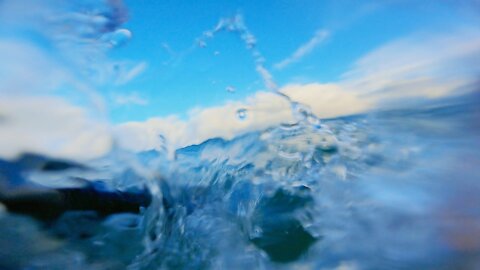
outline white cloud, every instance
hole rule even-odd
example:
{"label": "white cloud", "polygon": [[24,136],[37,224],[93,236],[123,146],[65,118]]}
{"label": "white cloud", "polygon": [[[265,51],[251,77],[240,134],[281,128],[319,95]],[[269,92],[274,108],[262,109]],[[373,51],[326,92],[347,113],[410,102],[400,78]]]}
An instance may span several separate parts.
{"label": "white cloud", "polygon": [[447,34],[439,35],[429,35],[421,33],[390,43],[368,54],[357,61],[351,70],[345,73],[339,84],[345,88],[381,102],[402,98],[412,98],[416,97],[437,98],[458,93],[461,88],[477,82],[480,71],[480,30],[465,30],[453,31]]}
{"label": "white cloud", "polygon": [[[407,98],[437,98],[460,93],[461,89],[477,82],[480,71],[480,31],[464,30],[441,35],[423,36],[416,35],[382,46],[358,60],[339,82],[324,84],[319,83],[286,85],[278,90],[296,101],[308,105],[318,117],[327,118],[364,112],[381,107],[389,101]],[[222,106],[193,109],[184,121],[177,117],[153,118],[144,122],[131,122],[120,125],[115,129],[116,133],[127,148],[138,151],[158,147],[160,134],[166,137],[171,149],[198,143],[213,137],[221,137],[229,139],[246,132],[265,129],[283,122],[289,122],[293,120],[289,104],[284,98],[271,92],[258,92],[242,101],[228,102]],[[236,111],[240,108],[247,108],[247,117],[243,120],[236,119]]]}
{"label": "white cloud", "polygon": [[311,39],[307,42],[303,44],[290,56],[275,64],[274,67],[277,69],[282,69],[293,63],[298,61],[302,58],[310,53],[319,45],[329,36],[329,32],[325,30],[318,30]]}
{"label": "white cloud", "polygon": [[12,159],[25,152],[40,153],[54,157],[78,160],[86,160],[102,156],[108,152],[112,143],[111,135],[108,125],[104,122],[96,120],[89,116],[84,109],[70,104],[59,98],[49,97],[1,96],[0,101],[0,158]]}
{"label": "white cloud", "polygon": [[142,151],[154,149],[160,150],[164,143],[160,136],[161,135],[168,136],[167,140],[168,146],[177,145],[184,145],[183,139],[187,133],[186,131],[187,123],[174,116],[170,116],[165,118],[152,118],[144,122],[127,122],[116,126],[113,130],[117,141],[123,148],[135,151]]}
{"label": "white cloud", "polygon": [[[203,108],[197,108],[190,111],[187,119],[183,120],[173,116],[165,118],[153,118],[143,122],[130,122],[119,125],[115,130],[121,145],[136,152],[160,147],[159,134],[166,137],[171,151],[179,147],[200,143],[210,138],[219,137],[230,139],[240,134],[252,131],[261,130],[282,123],[293,122],[290,105],[286,99],[271,92],[259,92],[241,102],[229,102],[222,106]],[[369,109],[370,104],[368,100],[364,100],[351,93],[344,91],[334,84],[310,84],[306,85],[289,85],[280,90],[290,96],[293,100],[301,102],[310,106],[315,114],[321,117],[330,117],[361,112]],[[237,118],[237,109],[247,109],[246,118],[242,120]]]}
{"label": "white cloud", "polygon": [[313,84],[299,85],[288,85],[282,88],[282,92],[286,94],[294,100],[301,103],[309,106],[317,117],[324,118],[328,118],[353,114],[363,112],[373,108],[373,104],[370,99],[360,97],[355,91],[347,91],[337,84],[325,84],[311,83]]}
{"label": "white cloud", "polygon": [[[205,140],[214,137],[232,138],[236,135],[250,131],[262,129],[281,122],[291,120],[291,116],[288,102],[279,96],[269,92],[258,92],[253,96],[248,98],[243,102],[230,102],[222,106],[206,108],[196,108],[191,110],[187,119],[183,120],[175,116],[171,116],[164,118],[152,118],[143,122],[129,122],[118,125],[114,130],[119,142],[123,147],[136,151],[140,151],[159,148],[161,141],[159,137],[161,135],[166,137],[170,150],[174,150],[179,147],[200,143]],[[241,108],[247,109],[247,117],[243,120],[236,118],[236,111]]]}

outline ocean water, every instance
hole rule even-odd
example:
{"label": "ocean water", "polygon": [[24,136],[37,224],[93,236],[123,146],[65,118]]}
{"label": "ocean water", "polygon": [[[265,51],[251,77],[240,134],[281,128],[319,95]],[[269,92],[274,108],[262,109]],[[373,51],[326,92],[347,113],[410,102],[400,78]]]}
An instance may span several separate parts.
{"label": "ocean water", "polygon": [[[68,146],[61,157],[54,157],[49,150],[58,144],[37,145],[26,143],[18,155],[4,155],[0,160],[0,269],[376,269],[480,269],[480,106],[479,89],[451,97],[411,102],[344,117],[320,119],[306,106],[279,92],[256,46],[255,38],[239,16],[220,20],[219,24],[195,41],[203,48],[206,40],[223,31],[234,32],[252,55],[255,69],[263,80],[266,88],[290,104],[292,119],[253,131],[245,132],[230,139],[215,137],[200,143],[172,150],[167,139],[160,137],[164,146],[135,154],[114,142],[106,154],[92,158],[71,158]],[[15,107],[18,101],[46,95],[67,100],[85,109],[103,121],[104,104],[99,96],[98,88],[125,71],[106,56],[110,50],[125,45],[133,34],[120,26],[126,21],[125,8],[120,1],[88,1],[69,3],[58,1],[0,1],[0,22],[8,26],[0,28],[0,48],[13,48],[11,40],[29,41],[21,52],[43,51],[30,70],[30,59],[6,59],[0,66],[1,105],[10,110],[0,108],[0,126],[6,135],[13,122],[42,116],[21,113],[35,106],[46,106],[51,103],[28,103],[22,107]],[[27,142],[50,137],[48,124],[46,133],[32,133],[20,128],[18,134],[1,145],[8,154],[8,147],[25,138]],[[239,108],[232,120],[240,123],[255,115],[246,108]],[[77,142],[89,149],[92,138],[79,136]],[[25,3],[34,6],[32,14],[21,7]],[[53,137],[56,143],[61,144],[65,137]],[[48,66],[53,74],[42,72],[43,66]],[[234,86],[227,86],[228,93],[238,91]],[[61,78],[54,83],[42,77]],[[53,68],[49,63],[53,58],[57,63]],[[20,91],[3,92],[6,88]],[[76,135],[74,130],[67,137]]]}
{"label": "ocean water", "polygon": [[168,159],[159,151],[139,153],[139,163],[158,173],[149,180],[128,166],[118,169],[118,163],[95,161],[81,167],[65,166],[55,170],[25,162],[21,165],[2,164],[2,171],[9,167],[10,173],[36,179],[79,178],[104,182],[114,189],[129,190],[147,187],[153,196],[151,204],[138,214],[116,214],[104,217],[90,211],[69,211],[54,221],[44,222],[2,210],[1,245],[0,261],[3,269],[227,269],[284,269],[474,269],[479,267],[479,199],[478,166],[480,162],[478,130],[479,112],[475,96],[465,101],[386,111],[322,121],[322,128],[299,124],[277,126],[258,132],[249,133],[230,140],[217,138],[177,150],[174,159]]}

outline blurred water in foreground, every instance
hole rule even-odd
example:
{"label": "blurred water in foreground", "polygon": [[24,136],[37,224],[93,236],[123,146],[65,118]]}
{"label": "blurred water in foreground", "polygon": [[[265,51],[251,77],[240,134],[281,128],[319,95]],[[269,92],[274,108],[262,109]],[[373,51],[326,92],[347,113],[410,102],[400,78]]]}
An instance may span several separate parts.
{"label": "blurred water in foreground", "polygon": [[478,96],[434,105],[326,120],[321,130],[299,125],[286,125],[244,135],[229,141],[214,139],[175,151],[175,160],[168,160],[157,151],[139,153],[139,161],[162,176],[149,179],[136,174],[132,168],[123,166],[107,158],[78,166],[52,166],[48,159],[38,162],[2,161],[2,181],[13,181],[13,175],[57,187],[68,179],[80,178],[108,183],[111,189],[126,190],[148,186],[153,195],[153,202],[139,214],[116,214],[105,217],[91,211],[70,211],[53,221],[43,222],[2,210],[0,261],[3,269],[61,269],[120,269],[127,266],[131,269],[179,269],[227,268],[242,269],[248,267],[271,269],[304,267],[308,269],[477,269],[480,265],[480,227],[478,167],[480,163]]}
{"label": "blurred water in foreground", "polygon": [[[288,119],[268,127],[246,132],[229,139],[211,138],[201,143],[172,150],[163,136],[155,134],[162,146],[136,154],[121,147],[105,114],[105,106],[96,89],[109,84],[113,77],[118,84],[136,69],[129,63],[112,62],[105,56],[109,49],[126,44],[133,34],[119,26],[126,20],[125,7],[118,1],[85,1],[80,4],[55,1],[0,1],[0,57],[0,223],[0,269],[379,269],[480,269],[480,151],[480,96],[477,83],[450,96],[411,102],[343,117],[319,119],[305,106],[281,92],[274,92],[290,105]],[[236,31],[253,55],[256,69],[270,90],[278,90],[255,47],[256,41],[238,16],[231,21],[221,20],[218,27],[201,37],[207,39],[219,31]],[[232,122],[244,125],[256,115],[243,107],[232,113]],[[34,4],[31,13],[23,8],[22,3]],[[268,114],[283,114],[272,109]],[[229,86],[228,92],[235,92],[236,88]]]}

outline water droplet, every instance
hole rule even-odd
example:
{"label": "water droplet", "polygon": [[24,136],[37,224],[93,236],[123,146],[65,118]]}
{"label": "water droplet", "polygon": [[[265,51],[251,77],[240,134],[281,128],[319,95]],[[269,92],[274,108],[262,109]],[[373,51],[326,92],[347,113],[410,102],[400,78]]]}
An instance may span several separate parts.
{"label": "water droplet", "polygon": [[93,241],[93,245],[98,246],[104,246],[105,244],[105,242],[104,241],[96,240],[97,241]]}
{"label": "water droplet", "polygon": [[325,132],[321,137],[319,143],[318,142],[318,147],[322,150],[327,152],[331,152],[336,151],[338,146],[338,142],[335,136],[332,134]]}
{"label": "water droplet", "polygon": [[242,37],[248,49],[251,49],[255,47],[256,45],[256,39],[252,34],[248,33]]}
{"label": "water droplet", "polygon": [[254,227],[251,233],[251,237],[254,238],[261,237],[263,235],[263,231],[261,227],[257,226],[254,226]]}
{"label": "water droplet", "polygon": [[235,87],[231,86],[228,86],[225,88],[227,92],[232,93],[234,93],[236,91]]}
{"label": "water droplet", "polygon": [[332,168],[332,171],[342,180],[346,180],[347,176],[347,168],[343,165],[337,165]]}
{"label": "water droplet", "polygon": [[204,48],[208,46],[207,45],[206,42],[202,40],[198,40],[197,43],[197,44],[200,48]]}
{"label": "water droplet", "polygon": [[292,109],[295,119],[300,123],[308,124],[307,125],[316,129],[320,129],[322,126],[321,120],[311,111],[310,107],[304,104],[296,102],[291,102]]}
{"label": "water droplet", "polygon": [[205,37],[209,38],[213,38],[214,36],[213,32],[211,31],[205,31],[204,34]]}
{"label": "water droplet", "polygon": [[106,38],[112,47],[119,47],[125,45],[130,40],[132,36],[131,32],[127,29],[119,29],[111,33],[110,32]]}
{"label": "water droplet", "polygon": [[306,105],[296,102],[291,102],[292,109],[294,116],[297,121],[302,122],[308,117],[309,113],[309,109]]}
{"label": "water droplet", "polygon": [[239,119],[242,120],[246,119],[247,115],[247,110],[245,108],[241,108],[237,110],[236,114]]}
{"label": "water droplet", "polygon": [[310,114],[309,116],[308,114],[306,121],[307,119],[307,121],[312,127],[317,128],[321,128],[321,120],[319,118],[312,114]]}
{"label": "water droplet", "polygon": [[226,27],[227,31],[232,32],[237,30],[238,29],[234,26],[236,25],[234,25],[230,23],[230,25],[229,23]]}

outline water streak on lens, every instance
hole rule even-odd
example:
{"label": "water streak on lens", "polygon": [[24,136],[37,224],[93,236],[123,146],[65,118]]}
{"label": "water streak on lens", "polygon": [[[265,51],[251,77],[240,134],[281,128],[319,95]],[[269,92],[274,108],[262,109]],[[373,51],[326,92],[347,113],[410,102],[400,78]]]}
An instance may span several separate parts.
{"label": "water streak on lens", "polygon": [[236,115],[239,120],[245,120],[247,117],[247,109],[243,108],[241,108],[236,111]]}

